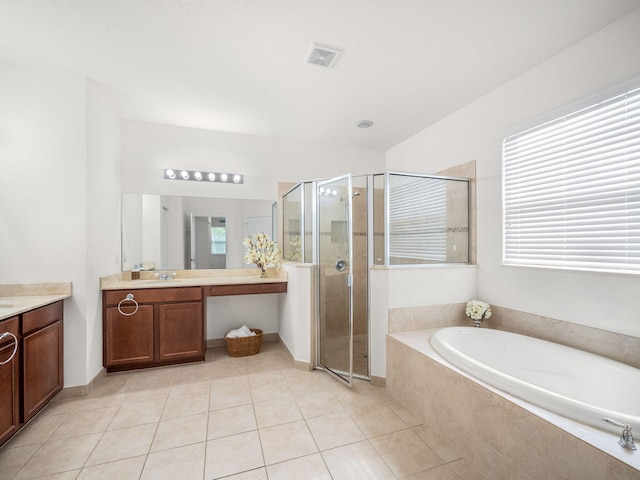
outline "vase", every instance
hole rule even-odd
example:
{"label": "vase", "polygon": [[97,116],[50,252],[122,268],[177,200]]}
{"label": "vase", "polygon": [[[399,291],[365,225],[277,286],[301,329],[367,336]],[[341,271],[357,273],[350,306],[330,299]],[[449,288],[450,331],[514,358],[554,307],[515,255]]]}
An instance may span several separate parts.
{"label": "vase", "polygon": [[480,318],[482,319],[473,319],[475,325],[473,326],[477,327],[480,327],[482,323],[484,318]]}
{"label": "vase", "polygon": [[261,266],[259,266],[260,270],[260,278],[267,278],[268,276],[268,274],[265,268]]}

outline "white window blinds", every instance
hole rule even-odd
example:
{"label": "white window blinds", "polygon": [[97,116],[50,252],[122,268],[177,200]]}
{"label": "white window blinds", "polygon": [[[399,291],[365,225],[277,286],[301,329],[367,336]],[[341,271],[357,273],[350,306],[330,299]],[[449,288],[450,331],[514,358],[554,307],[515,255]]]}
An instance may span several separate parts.
{"label": "white window blinds", "polygon": [[507,138],[503,141],[503,263],[509,265],[536,266],[588,270],[618,271],[640,273],[640,88]]}
{"label": "white window blinds", "polygon": [[436,262],[445,262],[447,258],[447,203],[446,180],[395,175],[391,175],[389,183],[389,204],[390,256],[395,259],[418,259]]}

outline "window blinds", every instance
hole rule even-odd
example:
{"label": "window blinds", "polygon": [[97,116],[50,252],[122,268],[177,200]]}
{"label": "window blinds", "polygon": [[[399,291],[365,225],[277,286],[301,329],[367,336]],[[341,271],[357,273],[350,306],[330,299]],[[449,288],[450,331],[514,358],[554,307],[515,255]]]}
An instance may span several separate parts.
{"label": "window blinds", "polygon": [[395,175],[390,175],[389,188],[389,206],[390,254],[391,258],[414,259],[419,259],[437,262],[444,262],[447,258],[447,203],[446,180]]}
{"label": "window blinds", "polygon": [[640,87],[621,95],[545,124],[506,138],[503,143],[503,263],[509,265],[536,266],[588,270],[622,271],[640,273]]}

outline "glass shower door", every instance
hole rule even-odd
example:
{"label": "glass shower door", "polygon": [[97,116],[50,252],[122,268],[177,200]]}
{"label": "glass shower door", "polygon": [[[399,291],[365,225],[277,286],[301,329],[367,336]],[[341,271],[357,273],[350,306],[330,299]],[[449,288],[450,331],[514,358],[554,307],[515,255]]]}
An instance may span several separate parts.
{"label": "glass shower door", "polygon": [[350,174],[317,183],[317,194],[318,290],[318,362],[321,367],[333,374],[351,387],[353,378],[353,324],[352,271],[352,183]]}

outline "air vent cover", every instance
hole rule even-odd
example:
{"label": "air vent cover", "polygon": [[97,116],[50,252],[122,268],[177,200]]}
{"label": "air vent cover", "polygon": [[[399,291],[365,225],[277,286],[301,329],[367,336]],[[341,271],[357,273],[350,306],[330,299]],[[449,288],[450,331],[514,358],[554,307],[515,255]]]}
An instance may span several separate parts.
{"label": "air vent cover", "polygon": [[308,54],[305,63],[312,64],[327,68],[332,68],[337,61],[342,51],[338,49],[317,45],[314,44]]}

